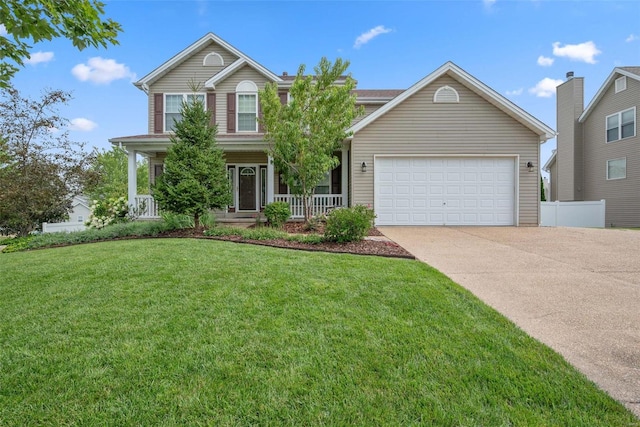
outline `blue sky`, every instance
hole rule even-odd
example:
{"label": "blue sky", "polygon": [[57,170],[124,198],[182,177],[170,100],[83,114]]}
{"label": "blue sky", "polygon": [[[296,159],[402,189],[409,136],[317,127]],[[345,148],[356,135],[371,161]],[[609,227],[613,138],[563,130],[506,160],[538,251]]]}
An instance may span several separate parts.
{"label": "blue sky", "polygon": [[[89,49],[79,52],[68,41],[61,39],[33,45],[31,61],[18,74],[12,83],[25,94],[36,96],[45,88],[71,90],[75,99],[61,111],[70,121],[71,139],[102,149],[109,149],[108,138],[147,133],[146,95],[131,84],[208,32],[213,32],[273,72],[294,74],[301,63],[310,71],[323,55],[333,59],[340,57],[351,60],[350,70],[361,89],[405,89],[450,60],[551,127],[555,129],[555,85],[565,79],[566,71],[574,71],[576,76],[585,77],[585,98],[587,104],[615,66],[640,65],[640,1],[473,0],[449,1],[253,1],[204,1],[117,0],[106,2],[106,15],[122,24],[124,32],[119,36],[120,45],[104,49]],[[542,145],[541,164],[545,163],[555,145],[555,139]]]}

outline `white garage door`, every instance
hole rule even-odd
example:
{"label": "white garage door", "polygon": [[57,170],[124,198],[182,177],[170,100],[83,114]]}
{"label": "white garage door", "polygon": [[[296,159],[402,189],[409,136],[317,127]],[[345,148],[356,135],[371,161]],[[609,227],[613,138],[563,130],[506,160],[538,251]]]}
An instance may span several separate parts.
{"label": "white garage door", "polygon": [[376,225],[514,225],[515,211],[515,195],[514,158],[439,158],[417,157],[393,158],[380,157],[375,159],[375,201]]}

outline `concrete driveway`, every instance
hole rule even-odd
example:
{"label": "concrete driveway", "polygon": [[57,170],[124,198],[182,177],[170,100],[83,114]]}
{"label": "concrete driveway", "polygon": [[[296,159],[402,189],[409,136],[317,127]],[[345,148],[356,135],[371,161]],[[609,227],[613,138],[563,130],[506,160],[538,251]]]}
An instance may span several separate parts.
{"label": "concrete driveway", "polygon": [[640,417],[640,231],[607,229],[503,227],[378,227],[380,231],[423,261],[438,269],[510,319],[529,334],[557,351],[589,378]]}

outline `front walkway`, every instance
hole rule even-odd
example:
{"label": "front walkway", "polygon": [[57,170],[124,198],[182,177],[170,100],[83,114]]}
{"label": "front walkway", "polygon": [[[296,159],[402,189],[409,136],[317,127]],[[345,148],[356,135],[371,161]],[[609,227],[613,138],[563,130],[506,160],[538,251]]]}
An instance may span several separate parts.
{"label": "front walkway", "polygon": [[557,351],[590,379],[640,417],[640,231],[608,229],[501,227],[378,227],[380,231],[423,261],[438,269],[510,319],[529,334]]}

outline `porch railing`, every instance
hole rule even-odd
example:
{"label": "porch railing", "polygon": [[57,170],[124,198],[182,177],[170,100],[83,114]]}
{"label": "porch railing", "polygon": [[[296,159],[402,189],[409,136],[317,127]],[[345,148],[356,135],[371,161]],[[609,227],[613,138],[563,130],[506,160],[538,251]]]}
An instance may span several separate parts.
{"label": "porch railing", "polygon": [[[312,199],[312,204],[311,208],[313,216],[325,214],[332,209],[344,206],[343,205],[343,195],[314,195]],[[274,201],[281,201],[289,203],[291,211],[292,218],[304,218],[304,210],[302,198],[294,195],[276,194],[274,197]]]}
{"label": "porch railing", "polygon": [[[155,219],[160,218],[160,215],[157,203],[151,195],[136,195],[132,208],[134,209],[139,219]],[[312,201],[312,215],[314,216],[328,213],[332,209],[343,206],[343,195],[314,195]],[[289,203],[291,211],[291,218],[304,218],[304,209],[301,197],[283,194],[276,194],[273,201],[283,201]]]}
{"label": "porch railing", "polygon": [[152,195],[136,195],[133,206],[134,212],[138,217],[140,219],[155,219],[160,218],[158,206]]}

